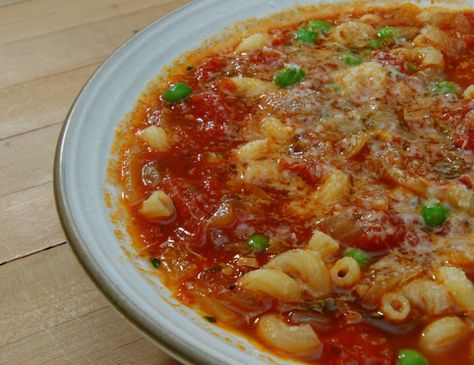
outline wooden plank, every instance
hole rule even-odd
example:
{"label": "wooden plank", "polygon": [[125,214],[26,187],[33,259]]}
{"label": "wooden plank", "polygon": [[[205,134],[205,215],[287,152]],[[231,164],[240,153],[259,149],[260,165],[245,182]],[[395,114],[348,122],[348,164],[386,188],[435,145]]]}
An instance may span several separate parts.
{"label": "wooden plank", "polygon": [[175,361],[171,359],[138,333],[110,307],[106,300],[84,273],[67,245],[63,245],[20,260],[0,266],[0,329],[0,364],[146,364],[177,365]]}
{"label": "wooden plank", "polygon": [[4,263],[33,253],[58,244],[66,240],[58,220],[53,195],[53,188],[51,183],[47,183],[21,192],[8,195],[0,199],[0,248],[0,265]]}
{"label": "wooden plank", "polygon": [[106,303],[90,282],[84,277],[80,267],[76,263],[68,246],[62,246],[45,251],[26,258],[9,263],[0,267],[0,284],[2,295],[0,299],[0,329],[0,353],[3,346],[55,327],[79,317],[104,308]]}
{"label": "wooden plank", "polygon": [[92,64],[100,61],[126,40],[138,29],[142,28],[171,10],[185,3],[185,0],[177,0],[169,3],[162,3],[146,9],[108,19],[66,29],[55,32],[29,38],[0,46],[0,62],[2,69],[0,76],[0,89],[39,78]]}
{"label": "wooden plank", "polygon": [[0,184],[0,197],[1,197],[52,181],[52,164],[57,140],[61,126],[61,122],[57,124],[0,141],[0,174],[2,178],[2,184]]}
{"label": "wooden plank", "polygon": [[0,0],[0,7],[6,8],[7,7],[13,5],[18,5],[18,4],[30,1],[32,0]]}
{"label": "wooden plank", "polygon": [[[157,5],[166,6],[175,3],[172,0],[160,1],[158,5],[156,0],[137,0],[133,1],[125,0],[87,0],[75,1],[53,0],[37,0],[31,2],[19,3],[15,6],[11,6],[2,10],[2,15],[0,18],[0,44],[3,44],[68,28],[105,19],[138,11]],[[34,17],[30,16],[34,13]]]}
{"label": "wooden plank", "polygon": [[147,340],[131,329],[129,324],[111,309],[107,307],[94,313],[89,314],[53,329],[18,341],[1,349],[0,362],[7,364],[75,364],[147,364],[174,365],[178,363],[167,355],[156,348]]}
{"label": "wooden plank", "polygon": [[98,63],[92,65],[49,76],[6,88],[0,90],[0,140],[22,133],[54,124],[63,121],[69,109],[82,86],[98,66]]}

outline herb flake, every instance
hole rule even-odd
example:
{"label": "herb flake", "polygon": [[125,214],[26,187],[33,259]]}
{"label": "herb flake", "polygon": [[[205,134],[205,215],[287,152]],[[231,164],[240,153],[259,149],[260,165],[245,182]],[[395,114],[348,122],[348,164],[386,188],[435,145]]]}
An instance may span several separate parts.
{"label": "herb flake", "polygon": [[153,267],[158,268],[161,266],[161,260],[157,259],[159,258],[154,257],[150,257],[149,260]]}
{"label": "herb flake", "polygon": [[216,323],[217,321],[215,317],[209,316],[204,316],[204,320],[205,318],[208,322],[212,323]]}

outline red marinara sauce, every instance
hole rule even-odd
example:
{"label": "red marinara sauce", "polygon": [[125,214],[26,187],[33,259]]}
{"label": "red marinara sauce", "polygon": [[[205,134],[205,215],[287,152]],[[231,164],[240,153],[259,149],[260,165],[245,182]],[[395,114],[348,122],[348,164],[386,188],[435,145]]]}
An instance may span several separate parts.
{"label": "red marinara sauce", "polygon": [[309,8],[284,26],[264,21],[260,31],[225,50],[210,50],[184,67],[177,67],[159,87],[143,96],[133,113],[128,131],[120,137],[120,165],[117,169],[130,233],[138,250],[155,268],[177,299],[201,312],[209,321],[241,333],[277,354],[316,364],[359,365],[396,364],[400,349],[416,350],[433,365],[474,363],[473,307],[474,289],[471,282],[474,259],[474,194],[472,189],[474,138],[473,13],[421,8],[408,5],[392,9],[332,8],[334,16],[321,16],[320,9]]}

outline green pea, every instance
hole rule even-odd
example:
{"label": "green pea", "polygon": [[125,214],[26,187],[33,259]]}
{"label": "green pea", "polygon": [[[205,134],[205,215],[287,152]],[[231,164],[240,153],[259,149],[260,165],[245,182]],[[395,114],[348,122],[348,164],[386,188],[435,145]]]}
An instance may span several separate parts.
{"label": "green pea", "polygon": [[268,245],[269,240],[267,237],[260,235],[252,235],[247,241],[247,242],[249,246],[253,251],[260,252],[265,251]]}
{"label": "green pea", "polygon": [[347,65],[354,66],[360,65],[363,61],[361,57],[357,55],[349,53],[343,53],[341,56],[341,58]]}
{"label": "green pea", "polygon": [[424,221],[427,226],[432,227],[438,227],[442,226],[447,219],[449,212],[448,208],[444,206],[436,200],[428,200],[422,205],[421,214]]}
{"label": "green pea", "polygon": [[296,30],[294,38],[298,41],[304,43],[314,44],[317,41],[318,37],[317,33],[311,30],[307,29],[301,29],[297,31]]}
{"label": "green pea", "polygon": [[382,39],[391,40],[393,40],[396,36],[398,32],[398,31],[396,28],[388,26],[383,26],[385,27],[380,28],[378,32],[377,31],[377,36]]}
{"label": "green pea", "polygon": [[429,365],[429,363],[425,356],[422,355],[422,354],[415,350],[409,349],[404,349],[399,351],[396,365]]}
{"label": "green pea", "polygon": [[432,87],[431,92],[434,94],[452,94],[456,92],[456,85],[452,82],[447,81],[443,81],[436,84]]}
{"label": "green pea", "polygon": [[344,255],[346,257],[352,257],[361,267],[365,267],[369,266],[372,262],[373,261],[371,256],[369,255],[364,251],[358,248],[349,248],[345,250]]}
{"label": "green pea", "polygon": [[185,99],[191,94],[192,90],[190,86],[185,83],[176,83],[169,88],[164,92],[162,96],[164,100],[172,103],[180,101]]}
{"label": "green pea", "polygon": [[367,47],[371,48],[372,49],[378,49],[382,47],[383,46],[383,42],[380,40],[372,40],[367,43]]}
{"label": "green pea", "polygon": [[314,31],[316,31],[323,34],[327,34],[332,29],[332,25],[328,22],[324,21],[311,21],[308,25],[308,27]]}
{"label": "green pea", "polygon": [[287,87],[292,86],[302,81],[305,76],[305,72],[299,67],[295,67],[291,66],[284,69],[278,72],[273,79],[276,84],[281,87]]}

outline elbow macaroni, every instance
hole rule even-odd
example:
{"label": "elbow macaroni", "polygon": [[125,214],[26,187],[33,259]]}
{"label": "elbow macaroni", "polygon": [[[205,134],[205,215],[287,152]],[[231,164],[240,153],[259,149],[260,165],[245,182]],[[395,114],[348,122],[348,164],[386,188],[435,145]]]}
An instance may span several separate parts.
{"label": "elbow macaroni", "polygon": [[427,46],[421,47],[422,46],[414,48],[398,48],[391,51],[395,54],[403,56],[403,58],[411,62],[419,64],[423,67],[431,67],[444,68],[444,57],[441,51],[436,48],[431,46]]}
{"label": "elbow macaroni", "polygon": [[413,306],[430,315],[439,315],[452,308],[453,303],[446,289],[439,284],[433,281],[425,279],[416,279],[405,285],[401,290],[402,294],[408,299]]}
{"label": "elbow macaroni", "polygon": [[431,25],[427,25],[421,30],[421,34],[417,36],[414,40],[414,44],[418,46],[433,46],[437,48],[440,48],[448,52],[453,53],[457,52],[458,46],[454,40],[450,37],[443,31],[436,27]]}
{"label": "elbow macaroni", "polygon": [[427,353],[431,354],[444,353],[448,351],[458,344],[469,333],[469,329],[466,323],[458,317],[444,317],[433,322],[424,329],[420,339],[420,347]]}
{"label": "elbow macaroni", "polygon": [[246,182],[250,184],[254,184],[260,186],[266,186],[270,185],[277,188],[278,183],[280,175],[279,172],[279,167],[278,162],[270,159],[264,159],[266,160],[253,161],[249,161],[247,165],[242,174],[242,179]]}
{"label": "elbow macaroni", "polygon": [[421,47],[417,49],[417,54],[418,52],[421,56],[422,62],[422,66],[430,67],[436,67],[443,68],[444,66],[444,59],[443,55],[438,49],[431,46],[427,46],[429,47]]}
{"label": "elbow macaroni", "polygon": [[408,299],[404,296],[398,293],[388,293],[383,295],[381,303],[381,310],[384,315],[389,321],[394,322],[400,322],[406,319],[410,313],[411,309]]}
{"label": "elbow macaroni", "polygon": [[235,77],[230,79],[234,85],[236,89],[232,91],[236,95],[249,98],[255,98],[267,93],[272,89],[272,84],[268,82],[263,81],[259,79],[253,78],[239,77]]}
{"label": "elbow macaroni", "polygon": [[266,268],[275,269],[297,278],[307,289],[314,297],[320,297],[329,294],[331,290],[331,283],[328,269],[318,254],[312,251],[300,249],[294,249],[285,252],[277,256],[264,266]]}
{"label": "elbow macaroni", "polygon": [[238,284],[247,290],[253,292],[266,294],[274,298],[290,301],[297,301],[301,299],[302,291],[301,287],[293,278],[279,270],[267,268],[262,268],[247,273],[239,280]]}
{"label": "elbow macaroni", "polygon": [[284,142],[290,140],[292,136],[292,128],[282,123],[278,118],[272,117],[265,117],[262,121],[261,127],[264,134],[269,137],[279,142]]}
{"label": "elbow macaroni", "polygon": [[255,292],[262,292],[276,298],[291,301],[297,301],[305,290],[314,297],[322,297],[328,295],[332,289],[332,284],[330,274],[328,269],[318,253],[313,250],[307,249],[293,249],[280,254],[268,262],[263,268],[249,272],[242,277],[239,281],[240,286],[248,290]]}
{"label": "elbow macaroni", "polygon": [[152,148],[157,150],[161,152],[165,152],[169,149],[171,144],[166,132],[162,127],[156,126],[151,126],[144,129],[138,133],[139,138],[143,140],[146,143]]}
{"label": "elbow macaroni", "polygon": [[152,193],[150,197],[142,203],[141,214],[150,219],[154,219],[171,217],[174,214],[175,210],[174,204],[171,198],[162,190],[159,190]]}
{"label": "elbow macaroni", "polygon": [[271,40],[269,34],[257,33],[246,38],[239,44],[235,50],[238,53],[243,53],[253,51],[264,47],[271,44]]}
{"label": "elbow macaroni", "polygon": [[350,287],[360,280],[361,276],[361,272],[360,267],[356,260],[351,257],[344,257],[339,259],[331,269],[330,272],[333,283],[337,286],[342,287]]}
{"label": "elbow macaroni", "polygon": [[467,277],[463,270],[453,267],[443,266],[437,270],[436,275],[437,280],[442,284],[453,298],[456,303],[470,314],[471,316],[474,315],[474,285]]}
{"label": "elbow macaroni", "polygon": [[334,81],[341,87],[343,95],[351,101],[362,103],[377,98],[382,98],[385,96],[389,79],[386,71],[380,64],[373,62],[367,62],[358,66],[345,69],[334,74]]}
{"label": "elbow macaroni", "polygon": [[271,314],[263,316],[258,322],[257,327],[257,334],[262,341],[270,347],[274,348],[289,354],[308,355],[316,352],[315,356],[319,356],[324,346],[310,325],[306,324],[292,326],[288,324],[276,315]]}
{"label": "elbow macaroni", "polygon": [[329,256],[336,254],[339,249],[339,243],[333,239],[333,238],[318,230],[315,230],[313,234],[307,245],[307,249],[319,253],[320,257],[324,259]]}
{"label": "elbow macaroni", "polygon": [[319,187],[314,196],[315,201],[320,204],[327,206],[336,203],[346,196],[350,191],[351,185],[350,180],[348,175],[343,172],[339,170],[333,170],[325,180],[323,184]]}
{"label": "elbow macaroni", "polygon": [[370,25],[357,21],[350,21],[336,26],[331,34],[331,39],[336,42],[348,46],[362,47],[366,45],[368,41],[370,41],[375,34],[375,29]]}

